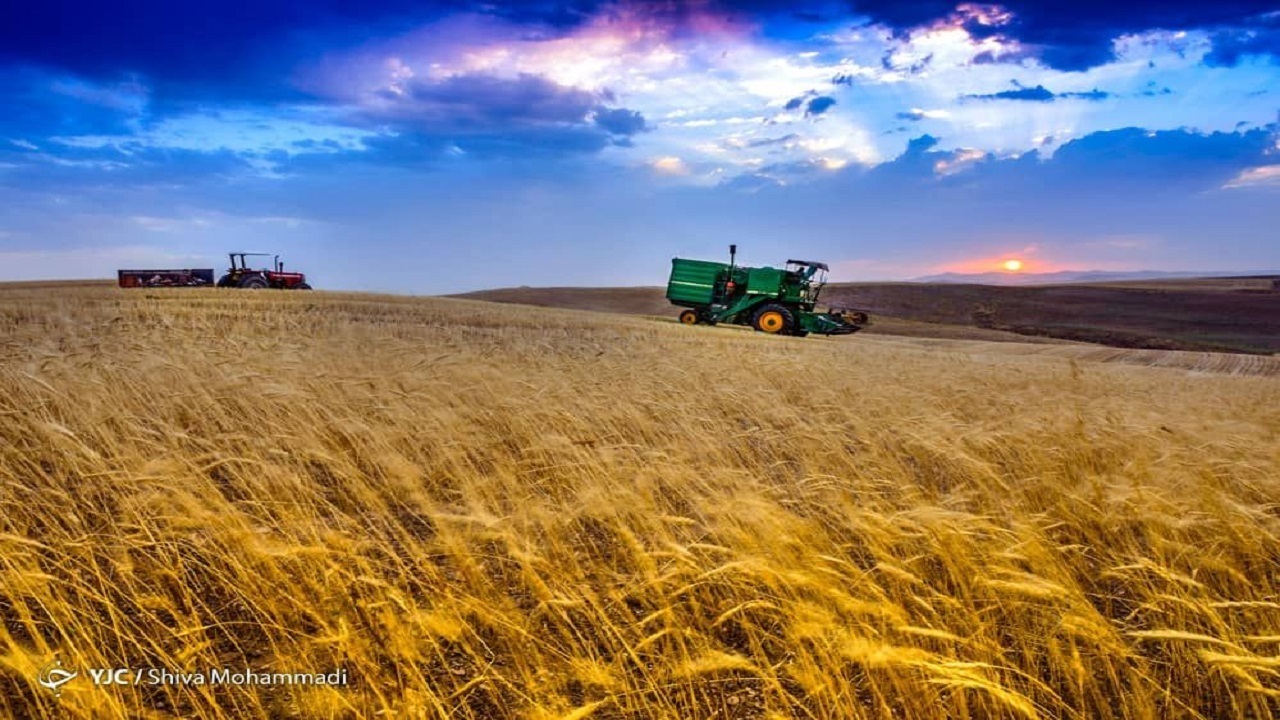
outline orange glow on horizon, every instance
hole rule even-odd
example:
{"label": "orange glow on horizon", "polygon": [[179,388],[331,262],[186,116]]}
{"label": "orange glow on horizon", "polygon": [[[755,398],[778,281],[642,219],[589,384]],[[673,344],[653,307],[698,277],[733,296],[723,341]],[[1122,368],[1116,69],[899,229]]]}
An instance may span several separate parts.
{"label": "orange glow on horizon", "polygon": [[932,268],[932,272],[945,273],[978,274],[988,273],[1011,274],[1034,274],[1054,272],[1068,269],[1059,263],[1052,260],[1033,257],[1035,251],[1029,247],[1015,251],[996,255],[988,255],[959,260],[936,265]]}

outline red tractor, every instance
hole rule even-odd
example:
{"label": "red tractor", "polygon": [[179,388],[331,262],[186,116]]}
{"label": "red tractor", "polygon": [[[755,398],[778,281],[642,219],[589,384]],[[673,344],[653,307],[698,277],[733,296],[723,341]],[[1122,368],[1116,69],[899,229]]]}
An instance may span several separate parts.
{"label": "red tractor", "polygon": [[[249,289],[264,289],[269,288],[307,290],[311,289],[303,273],[284,271],[283,264],[278,255],[272,256],[268,253],[233,252],[229,254],[231,267],[216,283],[217,287],[225,287]],[[246,258],[251,256],[273,257],[273,269],[250,269]]]}

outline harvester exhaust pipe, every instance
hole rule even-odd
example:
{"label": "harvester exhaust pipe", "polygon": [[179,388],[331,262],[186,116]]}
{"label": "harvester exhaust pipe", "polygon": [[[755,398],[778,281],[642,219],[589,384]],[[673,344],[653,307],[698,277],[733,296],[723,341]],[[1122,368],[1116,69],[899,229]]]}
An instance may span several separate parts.
{"label": "harvester exhaust pipe", "polygon": [[730,258],[730,265],[731,269],[735,264],[735,260],[736,252],[737,247],[736,244],[729,244]]}

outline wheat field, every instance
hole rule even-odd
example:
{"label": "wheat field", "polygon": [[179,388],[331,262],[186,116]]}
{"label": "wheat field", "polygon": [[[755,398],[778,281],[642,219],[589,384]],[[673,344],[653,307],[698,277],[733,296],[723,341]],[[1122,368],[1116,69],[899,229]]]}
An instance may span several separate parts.
{"label": "wheat field", "polygon": [[[1280,711],[1280,379],[1016,353],[998,345],[865,337],[795,339],[625,317],[448,300],[330,293],[124,290],[31,285],[0,289],[0,715],[9,717],[358,718],[1267,718]],[[82,672],[55,697],[36,678],[55,656],[67,668],[249,668],[266,672],[346,670],[347,686],[94,686]]]}

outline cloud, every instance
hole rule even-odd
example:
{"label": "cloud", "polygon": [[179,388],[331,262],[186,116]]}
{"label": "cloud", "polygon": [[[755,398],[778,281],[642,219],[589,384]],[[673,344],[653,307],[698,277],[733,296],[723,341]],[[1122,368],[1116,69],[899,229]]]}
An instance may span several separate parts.
{"label": "cloud", "polygon": [[912,108],[907,111],[902,111],[895,113],[895,118],[902,121],[917,122],[926,119],[946,119],[951,117],[951,112],[941,109],[929,110],[918,108]]}
{"label": "cloud", "polygon": [[1212,49],[1203,59],[1204,63],[1212,67],[1233,67],[1240,64],[1247,57],[1267,58],[1274,63],[1280,63],[1280,14],[1272,14],[1252,28],[1231,28],[1216,32],[1211,36]]}
{"label": "cloud", "polygon": [[808,101],[805,113],[806,116],[817,116],[826,112],[836,104],[836,100],[828,96],[818,96]]}
{"label": "cloud", "polygon": [[926,134],[910,140],[902,157],[925,152],[937,146],[939,142],[938,138]]}
{"label": "cloud", "polygon": [[674,175],[687,175],[690,171],[688,166],[680,157],[668,156],[656,159],[650,163],[651,167],[657,172],[661,174]]}
{"label": "cloud", "polygon": [[610,145],[630,145],[630,137],[648,129],[642,113],[625,108],[608,107],[615,97],[608,89],[590,90],[559,84],[545,77],[524,72],[511,78],[488,73],[467,73],[436,79],[407,78],[396,86],[336,99],[354,103],[360,109],[350,120],[371,130],[384,128],[383,136],[365,140],[364,145],[373,151],[365,160],[384,160],[399,164],[427,164],[447,155],[485,157],[535,155],[545,157],[599,152]]}
{"label": "cloud", "polygon": [[[1127,2],[1062,3],[1051,0],[1007,0],[996,5],[950,3],[946,0],[917,0],[905,3],[894,0],[858,0],[856,9],[874,21],[906,34],[942,27],[962,28],[976,39],[995,38],[1018,43],[1029,56],[1056,70],[1081,71],[1116,60],[1114,41],[1122,36],[1158,28],[1172,31],[1223,28],[1250,28],[1275,7],[1273,0],[1222,0],[1218,2],[1193,4],[1160,0],[1134,0]],[[1254,46],[1256,36],[1250,36],[1249,46],[1258,53],[1274,55],[1277,49],[1273,41],[1266,39]],[[1235,37],[1225,39],[1224,61],[1231,57]],[[974,62],[1006,60],[994,54]]]}
{"label": "cloud", "polygon": [[132,132],[147,117],[150,104],[150,92],[136,78],[128,77],[101,82],[93,82],[80,77],[54,73],[32,68],[5,68],[0,65],[0,105],[5,109],[0,115],[0,135],[29,135],[43,137],[54,135],[117,133]]}
{"label": "cloud", "polygon": [[205,177],[233,177],[254,172],[254,156],[225,150],[207,151],[151,147],[135,142],[87,147],[53,143],[43,143],[38,151],[22,147],[0,147],[0,165],[6,166],[5,172],[0,172],[0,187],[18,188],[29,187],[55,187],[64,190],[103,185],[169,186]]}
{"label": "cloud", "polygon": [[610,98],[607,93],[563,86],[538,75],[523,74],[510,78],[487,74],[453,75],[440,81],[414,81],[396,89],[378,91],[374,97],[364,99],[366,112],[378,120],[392,120],[421,125],[445,124],[451,126],[465,125],[502,126],[542,123],[586,123],[589,114]]}
{"label": "cloud", "polygon": [[1049,102],[1055,99],[1057,95],[1040,85],[1033,87],[1020,87],[1013,90],[1008,90],[990,94],[976,94],[962,96],[968,99],[991,100],[1011,100],[1045,102]]}
{"label": "cloud", "polygon": [[1060,99],[1080,99],[1092,101],[1100,101],[1112,97],[1110,93],[1101,91],[1096,88],[1090,91],[1057,93],[1050,91],[1042,85],[1031,87],[1018,86],[1014,89],[988,94],[972,94],[960,96],[964,99],[1025,101],[1040,102],[1050,102]]}
{"label": "cloud", "polygon": [[323,47],[355,42],[371,29],[389,30],[435,17],[449,8],[403,0],[357,3],[344,0],[319,0],[304,3],[283,0],[219,3],[203,6],[165,0],[128,0],[123,3],[74,2],[63,0],[15,5],[0,25],[0,60],[63,71],[98,81],[109,81],[129,73],[145,80],[163,99],[206,100],[213,98],[262,101],[302,100],[289,76],[297,60]]}
{"label": "cloud", "polygon": [[646,121],[641,113],[623,108],[596,110],[593,121],[598,125],[614,135],[630,136],[647,130]]}
{"label": "cloud", "polygon": [[1224,185],[1224,189],[1257,186],[1263,186],[1280,187],[1280,164],[1255,167],[1244,170]]}
{"label": "cloud", "polygon": [[1176,192],[1188,187],[1217,188],[1251,168],[1266,164],[1266,157],[1274,147],[1277,138],[1271,130],[1262,128],[1238,132],[1200,133],[1188,130],[1148,131],[1137,127],[1097,132],[1065,143],[1054,152],[1052,166],[1055,171],[1083,177],[1087,174],[1094,176],[1098,188],[1130,185],[1139,181],[1163,192]]}
{"label": "cloud", "polygon": [[746,143],[745,147],[754,148],[773,146],[787,146],[795,143],[800,140],[800,136],[794,133],[790,133],[783,136],[775,137],[762,138],[750,141]]}

